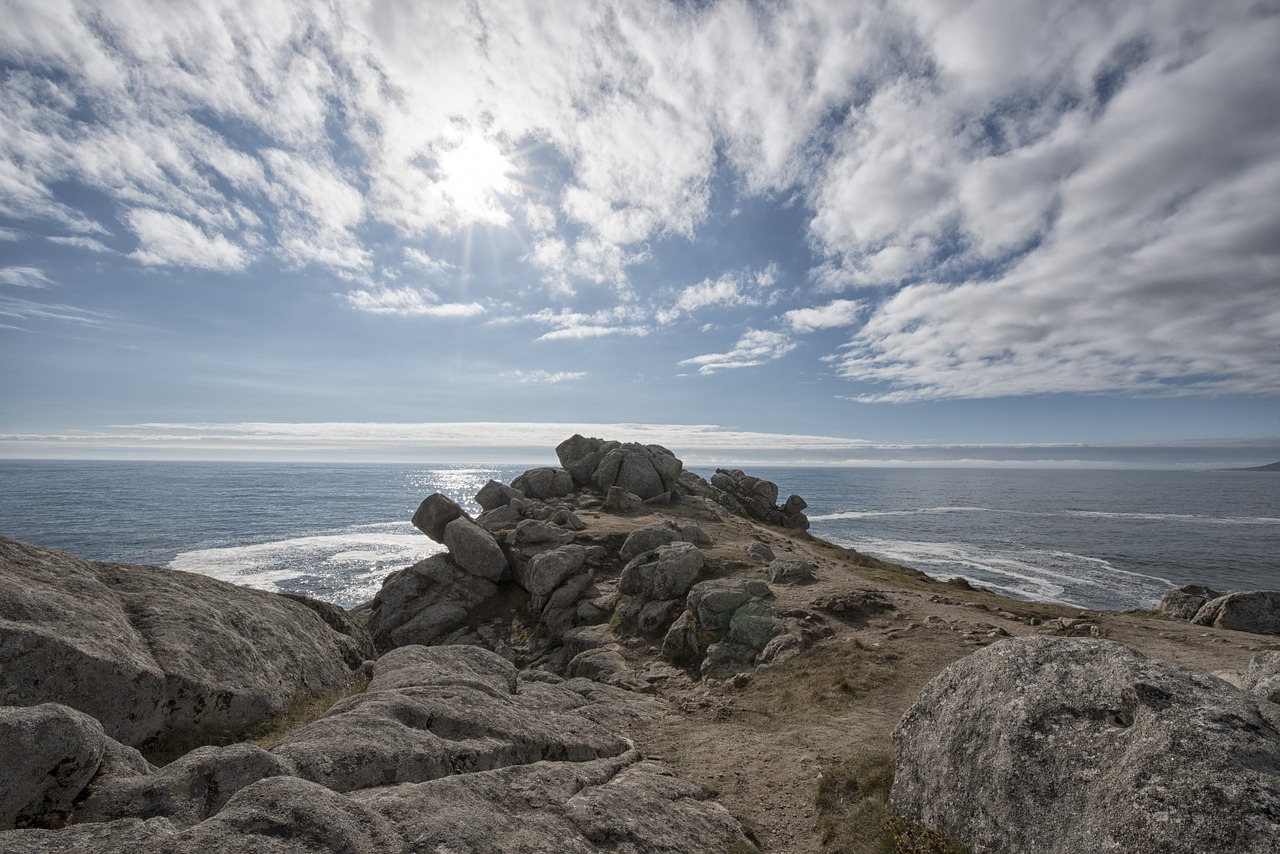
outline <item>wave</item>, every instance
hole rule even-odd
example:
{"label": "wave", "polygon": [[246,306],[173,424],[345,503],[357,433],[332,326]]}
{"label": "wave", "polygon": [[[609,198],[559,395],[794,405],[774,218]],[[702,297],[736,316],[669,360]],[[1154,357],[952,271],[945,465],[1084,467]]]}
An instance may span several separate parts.
{"label": "wave", "polygon": [[918,508],[883,510],[847,510],[809,516],[810,521],[826,521],[881,517],[958,514],[963,513],[982,513],[1023,514],[1023,511],[981,507],[959,506],[942,506],[940,507]]}
{"label": "wave", "polygon": [[1049,602],[1082,608],[1151,607],[1174,583],[1161,577],[1117,568],[1107,560],[1071,552],[1020,547],[1007,548],[987,547],[948,541],[920,541],[868,538],[858,538],[844,543],[866,554],[913,567],[941,580],[959,575],[975,584],[1018,599]]}
{"label": "wave", "polygon": [[1168,521],[1185,523],[1235,525],[1280,525],[1280,517],[1253,517],[1249,516],[1233,517],[1219,517],[1191,514],[1154,513],[1080,510],[1072,508],[1065,511],[1068,515],[1093,518],[1107,518],[1163,522]]}

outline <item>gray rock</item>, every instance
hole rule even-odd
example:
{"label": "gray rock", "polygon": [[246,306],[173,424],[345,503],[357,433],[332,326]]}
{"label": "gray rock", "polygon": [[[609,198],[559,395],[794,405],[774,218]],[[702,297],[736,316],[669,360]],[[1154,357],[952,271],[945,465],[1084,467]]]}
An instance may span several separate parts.
{"label": "gray rock", "polygon": [[[395,822],[404,838],[413,840],[416,852],[516,852],[553,851],[559,854],[592,854],[605,850],[643,854],[650,852],[677,852],[715,854],[733,850],[752,850],[737,822],[703,790],[631,751],[623,756],[578,763],[547,762],[358,793],[353,798]],[[596,691],[610,691],[609,686],[597,685]]]}
{"label": "gray rock", "polygon": [[1205,603],[1222,595],[1222,594],[1201,585],[1195,585],[1190,584],[1178,587],[1165,593],[1161,598],[1158,609],[1163,615],[1171,618],[1190,621]]}
{"label": "gray rock", "polygon": [[97,772],[104,755],[107,739],[100,722],[81,712],[53,702],[29,707],[0,707],[0,831],[19,827],[59,827],[69,818],[74,800],[88,785]]}
{"label": "gray rock", "polygon": [[520,551],[528,557],[540,552],[572,543],[575,536],[573,531],[565,530],[543,521],[527,519],[518,524],[511,538],[512,547]]}
{"label": "gray rock", "polygon": [[502,581],[510,573],[506,557],[493,535],[469,519],[460,516],[448,523],[444,530],[444,543],[455,563],[467,572],[492,582]]}
{"label": "gray rock", "polygon": [[159,568],[89,562],[58,552],[0,538],[0,648],[5,666],[0,670],[0,704],[22,705],[55,702],[76,708],[99,720],[108,736],[129,745],[170,756],[196,744],[230,742],[252,727],[308,696],[322,696],[346,689],[351,680],[350,664],[365,657],[355,640],[330,628],[314,609],[276,594],[243,588],[197,574]]}
{"label": "gray rock", "polygon": [[1192,620],[1195,624],[1231,630],[1269,634],[1280,633],[1280,591],[1248,591],[1230,593],[1210,600],[1201,607]]}
{"label": "gray rock", "polygon": [[[573,711],[581,701],[563,688],[560,708],[530,705],[514,692],[515,669],[497,655],[475,647],[420,647],[393,650],[378,661],[368,692],[341,700],[324,716],[285,737],[271,752],[292,761],[299,775],[341,792],[391,785],[544,760],[581,761],[624,753],[628,741]],[[439,674],[441,667],[453,667],[458,658],[457,649],[467,649],[466,658],[477,663],[461,679],[442,684]]]}
{"label": "gray rock", "polygon": [[509,504],[481,513],[475,520],[478,525],[491,533],[495,533],[502,530],[514,529],[524,518],[519,511]]}
{"label": "gray rock", "polygon": [[784,583],[789,584],[804,583],[814,579],[815,568],[807,562],[796,558],[783,558],[774,560],[769,566],[770,575],[772,583],[779,584]]}
{"label": "gray rock", "polygon": [[582,545],[569,544],[537,554],[528,560],[516,577],[516,581],[538,600],[543,600],[572,576],[578,573],[585,567],[586,550]]}
{"label": "gray rock", "polygon": [[350,638],[356,644],[352,655],[348,656],[347,663],[353,670],[361,665],[364,660],[376,658],[377,654],[372,638],[364,624],[354,618],[349,611],[332,603],[316,599],[300,594],[284,592],[279,595],[304,605],[316,613],[331,629]]}
{"label": "gray rock", "polygon": [[637,556],[624,567],[619,579],[619,592],[626,595],[637,595],[646,600],[663,600],[683,597],[694,583],[704,564],[703,556],[695,545],[679,542],[669,544]]}
{"label": "gray rock", "polygon": [[619,556],[624,563],[630,561],[640,554],[653,550],[663,545],[684,540],[681,532],[672,522],[666,521],[643,526],[632,530],[625,539],[619,552]]}
{"label": "gray rock", "polygon": [[625,443],[602,454],[593,479],[600,491],[606,491],[613,485],[637,496],[642,500],[654,498],[673,490],[683,468],[682,463],[667,449],[658,445],[643,445],[636,443]]}
{"label": "gray rock", "polygon": [[629,492],[617,486],[610,486],[601,507],[604,512],[615,513],[628,512],[639,508],[643,503],[642,499],[637,495]]}
{"label": "gray rock", "polygon": [[551,638],[563,638],[564,633],[574,628],[579,600],[590,594],[592,580],[589,571],[571,576],[548,597],[547,602],[542,611],[541,622]]}
{"label": "gray rock", "polygon": [[611,630],[605,625],[580,626],[565,633],[563,641],[566,652],[572,657],[588,650],[609,646],[615,643],[615,638]]}
{"label": "gray rock", "polygon": [[226,746],[209,746],[197,748],[152,773],[95,778],[75,811],[74,819],[77,823],[110,821],[116,819],[165,817],[178,826],[193,825],[217,813],[236,792],[259,780],[269,777],[291,775],[294,769],[290,763],[250,743]]}
{"label": "gray rock", "polygon": [[570,475],[575,486],[579,489],[594,485],[594,476],[600,462],[602,450],[617,447],[619,443],[584,437],[578,433],[556,446],[556,452],[561,465]]}
{"label": "gray rock", "polygon": [[491,478],[477,493],[475,497],[482,510],[487,512],[506,506],[514,499],[523,499],[526,495],[516,489]]}
{"label": "gray rock", "polygon": [[732,615],[727,636],[729,641],[749,647],[757,652],[763,650],[776,634],[781,631],[781,625],[769,615],[770,609],[766,601],[755,599],[736,609]]}
{"label": "gray rock", "polygon": [[724,645],[714,651],[714,659],[703,667],[703,673],[710,678],[722,678],[750,667],[772,638],[781,631],[781,626],[772,618],[767,600],[772,595],[767,583],[754,580],[714,580],[702,581],[693,586],[686,597],[686,610],[675,619],[663,639],[662,657],[674,663],[686,665],[697,664],[713,654],[711,647]]}
{"label": "gray rock", "polygon": [[635,620],[636,626],[640,633],[651,636],[663,636],[684,608],[683,599],[650,600],[642,606]]}
{"label": "gray rock", "polygon": [[573,531],[581,531],[586,529],[586,524],[572,512],[566,508],[561,508],[552,512],[548,518],[547,521],[556,526]]}
{"label": "gray rock", "polygon": [[512,486],[529,498],[541,500],[564,497],[574,491],[575,483],[569,472],[563,468],[542,467],[527,470],[513,481]]}
{"label": "gray rock", "polygon": [[680,534],[682,540],[689,543],[700,546],[707,545],[712,545],[712,539],[700,526],[692,522],[684,523],[679,526]]}
{"label": "gray rock", "polygon": [[1108,641],[1041,636],[1001,641],[953,664],[930,682],[893,732],[897,763],[890,807],[896,812],[972,846],[975,851],[1063,852],[1112,851],[1188,854],[1195,852],[1273,852],[1280,847],[1280,707],[1229,687],[1221,681],[1177,665],[1149,659],[1121,645]]}
{"label": "gray rock", "polygon": [[771,548],[765,543],[758,541],[754,541],[747,546],[747,552],[748,556],[762,563],[767,564],[772,563],[775,559],[775,555]]}
{"label": "gray rock", "polygon": [[774,525],[802,530],[809,528],[809,522],[803,511],[807,504],[797,495],[790,496],[782,508],[777,507],[778,488],[772,482],[748,475],[740,470],[718,469],[710,483],[718,502],[735,513]]}
{"label": "gray rock", "polygon": [[434,555],[384,579],[383,585],[370,604],[368,627],[378,650],[384,652],[398,646],[432,643],[462,625],[473,611],[491,599],[498,591],[497,586],[487,580],[461,569],[447,553]]}
{"label": "gray rock", "polygon": [[458,503],[437,491],[423,500],[412,518],[413,525],[437,543],[444,543],[444,531],[449,522],[466,515]]}
{"label": "gray rock", "polygon": [[1242,689],[1274,703],[1280,703],[1280,650],[1268,650],[1255,653],[1245,671],[1218,673],[1214,674]]}

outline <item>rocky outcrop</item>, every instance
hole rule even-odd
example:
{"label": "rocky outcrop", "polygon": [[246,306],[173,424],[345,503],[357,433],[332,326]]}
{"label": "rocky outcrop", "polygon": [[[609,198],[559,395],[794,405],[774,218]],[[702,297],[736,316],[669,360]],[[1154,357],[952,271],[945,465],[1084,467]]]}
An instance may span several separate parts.
{"label": "rocky outcrop", "polygon": [[761,581],[708,580],[696,584],[688,593],[685,610],[672,623],[663,640],[661,655],[672,663],[688,666],[697,666],[705,678],[720,679],[751,669],[771,658],[765,653],[775,639],[784,634],[784,627],[772,614],[770,603],[773,595],[767,584]]}
{"label": "rocky outcrop", "polygon": [[494,582],[462,569],[447,552],[434,555],[387,577],[372,601],[360,610],[367,614],[367,627],[380,653],[398,646],[432,643],[465,623],[473,611],[497,595],[498,587]]}
{"label": "rocky outcrop", "polygon": [[28,706],[50,701],[81,710],[100,721],[108,737],[148,751],[171,754],[196,744],[225,743],[302,699],[345,690],[364,655],[358,641],[331,628],[314,608],[275,594],[238,587],[202,575],[152,567],[92,562],[0,537],[0,704]]}
{"label": "rocky outcrop", "polygon": [[975,852],[1043,852],[1113,851],[1188,854],[1195,852],[1268,852],[1280,850],[1280,707],[1196,671],[1149,659],[1113,641],[1043,637],[1004,640],[958,661],[932,680],[899,724],[893,735],[897,764],[890,805],[895,812],[970,845]]}
{"label": "rocky outcrop", "polygon": [[1280,591],[1247,591],[1229,593],[1210,600],[1201,607],[1192,619],[1195,624],[1230,630],[1269,634],[1280,633]]}
{"label": "rocky outcrop", "polygon": [[646,445],[603,440],[576,435],[558,445],[556,451],[562,467],[568,472],[575,486],[579,488],[592,487],[605,494],[614,486],[643,500],[655,499],[673,493],[684,466],[670,450],[658,445]]}
{"label": "rocky outcrop", "polygon": [[90,716],[59,704],[45,703],[29,707],[0,707],[0,830],[36,826],[57,826],[66,821],[74,800],[96,774],[104,755],[107,738],[100,723]]}
{"label": "rocky outcrop", "polygon": [[[268,753],[248,745],[198,750],[159,770],[146,767],[102,780],[103,734],[83,715],[58,707],[18,710],[29,719],[54,722],[7,735],[1,744],[16,756],[35,755],[37,744],[45,744],[23,805],[0,804],[28,825],[57,825],[70,810],[83,823],[55,830],[22,829],[0,832],[0,854],[105,854],[126,851],[199,854],[215,851],[249,851],[273,854],[336,851],[369,854],[410,851],[690,852],[753,851],[737,822],[702,790],[656,763],[644,761],[619,729],[628,720],[662,714],[655,700],[580,679],[521,679],[513,666],[496,655],[473,647],[401,647],[378,660],[368,691],[338,703],[324,716],[288,736]],[[44,766],[51,763],[67,772],[55,779]],[[13,774],[18,766],[6,763],[0,772]]]}
{"label": "rocky outcrop", "polygon": [[809,522],[803,511],[808,505],[799,495],[790,495],[782,507],[777,506],[778,486],[770,481],[748,475],[740,470],[718,469],[711,480],[711,486],[720,493],[718,500],[732,509],[741,508],[742,514],[765,523],[793,529],[808,530]]}
{"label": "rocky outcrop", "polygon": [[512,482],[511,489],[519,491],[529,498],[542,500],[567,496],[575,490],[575,483],[569,472],[562,468],[542,467],[526,471]]}
{"label": "rocky outcrop", "polygon": [[1157,609],[1159,613],[1172,619],[1187,620],[1192,620],[1203,605],[1209,601],[1223,595],[1202,585],[1189,584],[1180,586],[1165,593],[1161,598]]}

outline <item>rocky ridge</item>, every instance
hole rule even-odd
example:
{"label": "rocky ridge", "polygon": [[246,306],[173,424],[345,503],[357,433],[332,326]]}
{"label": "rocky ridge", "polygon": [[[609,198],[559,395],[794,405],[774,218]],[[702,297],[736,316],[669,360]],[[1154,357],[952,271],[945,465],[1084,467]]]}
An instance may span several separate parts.
{"label": "rocky ridge", "polygon": [[[1230,626],[1011,601],[960,582],[946,584],[811,538],[797,495],[777,505],[777,486],[728,469],[704,481],[664,448],[574,436],[557,449],[561,466],[530,469],[508,485],[491,480],[476,497],[482,512],[473,518],[443,494],[424,499],[413,524],[447,550],[388,577],[374,600],[349,614],[315,602],[292,602],[312,619],[306,631],[334,641],[351,692],[315,720],[261,745],[214,741],[159,767],[103,729],[95,717],[33,697],[0,711],[0,742],[25,746],[0,760],[1,821],[0,851],[193,851],[199,848],[379,851],[752,851],[879,850],[848,841],[881,831],[844,827],[814,790],[895,740],[899,756],[893,800],[896,811],[983,851],[1050,851],[1054,830],[999,799],[1006,770],[1017,767],[1030,790],[1072,793],[1040,805],[1061,824],[1112,804],[1120,817],[1075,840],[1076,848],[1122,844],[1135,851],[1194,849],[1143,847],[1130,830],[1159,815],[1176,815],[1180,837],[1205,840],[1224,820],[1246,829],[1220,850],[1251,851],[1280,840],[1276,791],[1275,653]],[[1221,737],[1181,767],[1160,751],[1207,721]],[[962,755],[982,737],[997,745],[942,782],[928,770]],[[24,622],[32,595],[2,594],[0,630]],[[991,798],[986,825],[954,819],[942,805]],[[1233,799],[1229,820],[1208,814],[1220,791]],[[1065,696],[1058,685],[1096,685],[1107,690]],[[1218,594],[1207,590],[1193,617]]]}

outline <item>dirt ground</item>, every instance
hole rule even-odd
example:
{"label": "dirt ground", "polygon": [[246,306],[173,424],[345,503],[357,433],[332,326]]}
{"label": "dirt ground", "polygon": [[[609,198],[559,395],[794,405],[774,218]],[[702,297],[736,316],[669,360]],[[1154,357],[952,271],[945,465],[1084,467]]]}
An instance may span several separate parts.
{"label": "dirt ground", "polygon": [[[654,689],[670,714],[632,734],[640,750],[708,789],[743,823],[763,851],[794,854],[824,851],[815,801],[820,776],[842,762],[891,750],[890,733],[927,681],[952,662],[1003,637],[1052,632],[1101,637],[1124,643],[1150,656],[1209,672],[1245,668],[1253,651],[1273,646],[1278,638],[1195,626],[1142,613],[1086,612],[1056,605],[1022,602],[953,583],[935,582],[915,571],[881,562],[794,531],[785,531],[734,517],[715,521],[686,507],[622,516],[583,512],[587,538],[615,545],[630,529],[671,516],[697,521],[715,542],[704,550],[711,576],[766,578],[766,568],[745,554],[751,540],[766,542],[778,557],[799,557],[817,567],[815,582],[797,586],[775,585],[775,612],[813,641],[800,656],[724,682],[707,684],[691,674],[658,665],[658,641],[636,637],[625,640],[624,653],[636,673],[658,673]],[[838,609],[841,601],[884,602],[883,609]],[[1060,618],[1082,622],[1063,627]]]}

